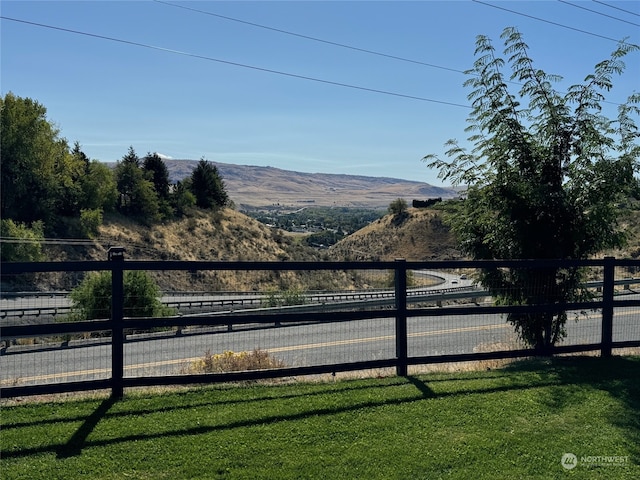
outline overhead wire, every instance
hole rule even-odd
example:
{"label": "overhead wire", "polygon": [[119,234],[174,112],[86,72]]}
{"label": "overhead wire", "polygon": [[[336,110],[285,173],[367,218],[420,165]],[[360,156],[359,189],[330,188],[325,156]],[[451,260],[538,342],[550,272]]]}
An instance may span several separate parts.
{"label": "overhead wire", "polygon": [[0,237],[0,243],[21,244],[49,244],[89,246],[95,245],[97,241],[86,239],[58,238],[40,238],[18,237]]}
{"label": "overhead wire", "polygon": [[[8,20],[45,28],[141,47],[178,55],[186,56],[279,75],[337,86],[404,98],[465,108],[472,108],[467,105],[451,102],[356,85],[255,66],[188,52],[102,35],[14,18],[0,15],[0,18]],[[375,51],[294,32],[243,20],[161,0],[152,0],[156,3],[187,10],[280,33],[365,53],[444,70],[465,74],[469,74],[469,72],[457,69]],[[554,25],[619,43],[625,42],[584,30],[579,29],[519,12],[478,0],[471,0],[477,3]],[[578,6],[564,0],[558,0],[559,2],[587,10],[609,17],[608,15]],[[508,83],[520,85],[518,82],[508,81]],[[601,2],[596,2],[604,5],[611,6]],[[638,24],[624,21],[633,25]],[[605,101],[605,103],[617,103]]]}
{"label": "overhead wire", "polygon": [[614,9],[633,15],[638,16],[640,17],[640,14],[635,12],[631,11],[612,5],[606,3],[602,1],[596,0],[591,0],[595,3],[597,3],[608,7]]}
{"label": "overhead wire", "polygon": [[[254,22],[244,20],[212,12],[191,7],[162,0],[152,0],[157,3],[186,10],[246,25],[279,33],[343,48],[396,60],[449,71],[469,75],[478,75],[473,72],[466,71],[429,63],[421,61],[384,53],[376,51],[329,40],[298,33]],[[505,82],[510,84],[522,86],[522,83],[506,80]],[[603,100],[604,103],[616,105],[620,105],[619,103]],[[560,0],[560,2],[575,6],[568,2]],[[635,25],[637,25],[630,22],[626,22]],[[614,40],[608,38],[606,40]]]}
{"label": "overhead wire", "polygon": [[[93,239],[56,238],[39,238],[17,237],[0,237],[0,244],[34,244],[56,246],[79,247],[94,247],[101,246],[106,248],[123,243],[121,242],[116,242],[112,239],[100,237]],[[151,247],[144,244],[127,241],[125,243],[127,248],[136,249],[136,251],[147,251],[151,252],[156,251]]]}
{"label": "overhead wire", "polygon": [[635,26],[640,27],[640,24],[635,23],[606,14],[580,5],[575,4],[565,0],[557,0],[558,2],[577,8],[596,14],[602,16]]}
{"label": "overhead wire", "polygon": [[619,44],[622,43],[629,45],[636,48],[640,48],[640,46],[626,42],[626,41],[609,37],[585,30],[580,29],[538,17],[513,10],[493,4],[479,0],[472,0],[473,2],[511,13],[521,16],[539,21],[563,28],[582,33],[599,38],[614,42]]}
{"label": "overhead wire", "polygon": [[177,4],[161,0],[152,0],[156,3],[195,12],[202,14],[267,30],[304,39],[365,53],[378,56],[405,62],[458,73],[465,74],[465,71],[408,58],[376,51],[342,43],[320,38],[298,33],[265,25],[215,13],[190,7],[185,5]]}
{"label": "overhead wire", "polygon": [[0,15],[0,18],[11,21],[65,32],[125,44],[158,51],[200,59],[273,74],[331,85],[374,93],[420,101],[470,109],[469,105],[417,96],[361,86],[303,75],[297,74],[225,60],[204,55],[187,52],[113,37],[46,24]]}

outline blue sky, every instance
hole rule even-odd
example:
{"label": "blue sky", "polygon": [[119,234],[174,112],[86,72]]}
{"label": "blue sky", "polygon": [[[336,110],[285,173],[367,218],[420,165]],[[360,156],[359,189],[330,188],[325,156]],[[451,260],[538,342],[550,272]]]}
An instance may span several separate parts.
{"label": "blue sky", "polygon": [[[132,145],[140,156],[152,151],[177,159],[205,159],[229,163],[269,166],[297,171],[384,176],[442,184],[435,171],[429,170],[420,158],[429,153],[441,154],[444,142],[452,137],[464,141],[468,104],[462,71],[472,67],[476,34],[488,35],[501,53],[500,34],[505,26],[516,26],[523,34],[537,67],[563,77],[559,90],[582,81],[597,62],[607,58],[620,38],[640,45],[640,1],[485,1],[344,2],[338,1],[300,2],[296,1],[170,2],[196,11],[152,1],[1,1],[1,16],[58,27],[54,29],[1,19],[1,91],[35,99],[47,107],[48,119],[56,124],[69,142],[79,141],[88,157],[104,161],[118,161]],[[627,70],[606,98],[612,103],[623,102],[631,92],[639,90],[640,52],[626,58]],[[407,59],[413,63],[325,43],[331,42]],[[320,42],[279,32],[275,29],[327,41]],[[316,81],[264,71],[257,68],[321,80]],[[605,104],[608,116],[615,116],[615,104]],[[377,93],[360,88],[383,91],[394,94]],[[344,84],[359,88],[340,86],[322,81]],[[90,36],[58,30],[74,30]]]}

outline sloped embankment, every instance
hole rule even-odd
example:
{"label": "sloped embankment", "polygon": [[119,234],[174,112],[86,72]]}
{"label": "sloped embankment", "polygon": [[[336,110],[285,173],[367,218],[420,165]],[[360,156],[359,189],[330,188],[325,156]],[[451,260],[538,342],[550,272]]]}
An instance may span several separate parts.
{"label": "sloped embankment", "polygon": [[449,228],[443,222],[440,213],[434,210],[409,208],[404,219],[389,214],[347,237],[329,249],[329,256],[336,260],[381,260],[386,261],[402,258],[412,261],[457,259],[461,258],[460,253],[456,248],[454,238]]}

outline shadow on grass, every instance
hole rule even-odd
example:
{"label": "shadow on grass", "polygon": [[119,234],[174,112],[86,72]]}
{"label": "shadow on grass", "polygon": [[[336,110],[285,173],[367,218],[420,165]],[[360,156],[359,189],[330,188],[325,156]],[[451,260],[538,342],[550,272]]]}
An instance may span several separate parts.
{"label": "shadow on grass", "polygon": [[[364,385],[350,384],[346,381],[337,383],[332,385],[322,384],[324,388],[320,390],[314,389],[312,383],[309,388],[295,393],[285,394],[271,394],[257,395],[251,398],[225,399],[212,399],[211,396],[232,389],[243,388],[241,387],[203,387],[193,390],[169,392],[167,398],[172,403],[153,408],[122,410],[115,412],[105,412],[102,418],[106,419],[118,417],[151,415],[151,414],[184,410],[189,410],[200,407],[209,407],[213,404],[220,406],[241,405],[248,406],[253,403],[301,398],[307,398],[313,396],[322,396],[367,390],[397,386],[406,384],[406,379],[399,377],[385,379],[384,384],[370,385]],[[2,430],[6,430],[38,426],[49,424],[72,423],[87,420],[86,414],[72,417],[41,419],[30,422],[18,422],[2,426]],[[273,385],[264,385],[265,390],[272,391]],[[96,400],[80,400],[80,402],[94,403]],[[135,397],[128,398],[135,401]]]}
{"label": "shadow on grass", "polygon": [[584,391],[578,387],[587,385],[591,388],[606,392],[623,406],[622,412],[619,408],[609,413],[608,421],[627,432],[633,463],[640,466],[640,357],[613,357],[605,359],[597,357],[557,357],[552,360],[534,360],[506,367],[505,371],[524,372],[533,373],[543,371],[549,376],[557,378],[560,384],[574,386],[574,389],[555,389],[550,391],[549,395],[544,401],[551,407],[558,410],[568,409],[582,401]]}
{"label": "shadow on grass", "polygon": [[[630,440],[635,446],[640,444],[640,358],[617,357],[606,359],[587,357],[570,357],[520,362],[502,369],[507,375],[487,376],[487,386],[478,386],[485,378],[479,375],[458,380],[464,386],[448,391],[436,392],[430,386],[429,375],[415,376],[376,383],[335,386],[327,390],[326,385],[319,385],[317,389],[304,387],[301,393],[286,395],[264,395],[246,400],[236,399],[217,402],[208,396],[207,401],[190,402],[186,405],[173,405],[160,408],[109,412],[116,403],[110,399],[102,401],[91,415],[81,418],[85,421],[65,444],[53,445],[3,452],[4,458],[16,458],[45,453],[55,453],[59,459],[80,455],[84,448],[97,447],[163,438],[203,435],[218,431],[339,414],[363,409],[406,404],[432,398],[443,398],[474,394],[483,394],[552,386],[586,386],[605,391],[622,402],[625,412],[612,413],[611,423],[624,429],[631,436]],[[346,394],[351,390],[380,389],[399,387],[412,384],[417,390],[414,395],[391,399],[369,399],[329,408],[309,408],[302,412],[280,415],[271,415],[215,425],[193,427],[143,434],[122,435],[100,440],[87,440],[100,421],[106,418],[121,418],[124,424],[126,417],[206,406],[210,407],[222,404],[235,403],[242,405],[260,401],[293,399],[300,396]],[[552,394],[546,401],[555,409],[567,408],[580,401],[580,396],[564,393]],[[640,447],[635,447],[632,462],[640,464]],[[48,422],[44,420],[33,425],[43,425]],[[188,393],[197,399],[197,392]],[[509,378],[509,372],[519,374]],[[473,384],[465,387],[463,382],[469,382]],[[62,419],[55,422],[66,422],[70,419]],[[447,378],[454,384],[455,378]]]}
{"label": "shadow on grass", "polygon": [[58,458],[65,458],[80,455],[88,437],[100,421],[107,413],[111,407],[115,404],[116,400],[112,398],[110,398],[103,401],[98,407],[84,422],[65,445],[59,446],[56,453]]}

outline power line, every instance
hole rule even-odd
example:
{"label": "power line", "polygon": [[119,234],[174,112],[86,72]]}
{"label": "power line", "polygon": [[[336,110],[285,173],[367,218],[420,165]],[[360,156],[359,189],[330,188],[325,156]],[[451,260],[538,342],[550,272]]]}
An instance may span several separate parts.
{"label": "power line", "polygon": [[[150,49],[172,54],[185,56],[273,74],[331,85],[414,100],[471,109],[469,105],[388,91],[307,76],[239,63],[207,56],[123,39],[87,32],[14,18],[0,15],[0,19],[7,20],[30,25],[120,43]],[[155,0],[155,2],[212,15],[255,26],[321,42],[409,62],[465,74],[472,73],[403,58],[337,43],[273,28],[266,26],[206,12],[161,1]],[[504,10],[521,15],[529,16],[477,0],[471,1]],[[534,17],[529,17],[567,28],[578,30],[566,26]],[[620,104],[604,100],[604,102],[616,105]],[[522,85],[516,82],[506,81],[511,84]],[[589,32],[581,31],[596,36],[601,36]],[[610,40],[617,41],[607,37],[601,37]]]}
{"label": "power line", "polygon": [[593,13],[612,19],[629,24],[635,26],[640,27],[640,24],[638,24],[622,19],[609,15],[605,14],[601,12],[578,5],[565,0],[557,0],[561,3],[577,8]]}
{"label": "power line", "polygon": [[160,0],[153,0],[154,2],[215,17],[259,28],[279,33],[309,40],[356,51],[369,54],[392,59],[401,61],[463,74],[467,73],[463,70],[456,69],[398,56],[358,47],[333,41],[310,36],[273,27],[243,20],[182,5],[172,3]]}
{"label": "power line", "polygon": [[[365,53],[401,61],[468,75],[480,76],[475,73],[442,66],[416,60],[366,49],[333,41],[310,36],[261,24],[198,9],[161,0],[152,0],[155,2],[161,4],[194,12],[259,28],[304,39]],[[506,83],[514,85],[522,86],[522,83],[506,80]],[[604,103],[619,105],[618,103],[603,100]]]}
{"label": "power line", "polygon": [[[584,30],[562,24],[541,18],[526,14],[502,7],[479,0],[472,0],[473,2],[515,14],[563,28],[582,33],[607,40],[612,41],[616,43],[623,43],[627,44],[629,43],[620,40],[609,37]],[[636,48],[640,48],[640,46],[633,44],[628,44]]]}
{"label": "power line", "polygon": [[626,10],[616,6],[608,4],[602,1],[595,0],[591,0],[596,3],[624,12],[632,15],[639,16],[640,18],[640,14],[637,13],[632,11]]}
{"label": "power line", "polygon": [[44,238],[12,237],[0,237],[0,243],[21,244],[38,244],[61,245],[91,246],[95,246],[98,241],[83,239],[59,238],[61,239],[53,238]]}
{"label": "power line", "polygon": [[366,87],[323,79],[265,68],[220,59],[198,54],[151,45],[97,34],[19,19],[0,15],[0,18],[7,20],[30,25],[99,39],[160,51],[167,53],[185,56],[254,70],[304,80],[374,93],[420,101],[434,103],[470,109],[471,107],[467,105],[394,92]]}
{"label": "power line", "polygon": [[[12,237],[0,237],[0,244],[6,244],[55,245],[81,247],[93,247],[102,246],[106,248],[123,242],[114,242],[113,239],[99,237],[95,239],[52,238],[44,238]],[[127,247],[143,251],[154,251],[154,249],[146,245],[129,241],[125,242]]]}

